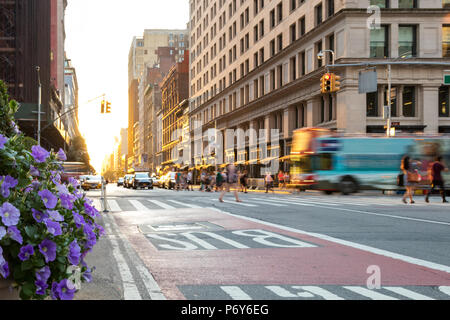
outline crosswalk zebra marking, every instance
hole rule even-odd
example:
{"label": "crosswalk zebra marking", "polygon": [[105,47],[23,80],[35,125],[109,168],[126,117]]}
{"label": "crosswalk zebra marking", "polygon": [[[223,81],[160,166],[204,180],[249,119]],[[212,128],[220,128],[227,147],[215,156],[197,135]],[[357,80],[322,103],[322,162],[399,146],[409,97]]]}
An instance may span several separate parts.
{"label": "crosswalk zebra marking", "polygon": [[359,294],[373,300],[397,300],[399,299],[377,292],[377,291],[362,287],[354,286],[344,286],[343,288]]}
{"label": "crosswalk zebra marking", "polygon": [[405,288],[399,287],[384,287],[382,288],[393,292],[411,299],[416,300],[436,300],[434,299],[429,297],[410,290]]}
{"label": "crosswalk zebra marking", "polygon": [[145,206],[139,201],[135,200],[134,200],[129,200],[130,203],[139,211],[145,211],[150,210]]}
{"label": "crosswalk zebra marking", "polygon": [[157,200],[152,200],[148,199],[148,201],[153,203],[165,209],[176,209],[176,208],[170,205],[169,205]]}
{"label": "crosswalk zebra marking", "polygon": [[167,200],[169,201],[179,205],[191,208],[203,208],[197,205],[190,204],[181,202],[174,200]]}
{"label": "crosswalk zebra marking", "polygon": [[111,211],[122,211],[116,200],[107,200],[107,202]]}
{"label": "crosswalk zebra marking", "polygon": [[284,204],[274,203],[265,201],[260,199],[256,200],[250,200],[246,199],[246,201],[251,202],[255,202],[261,204],[272,206],[281,207],[286,207],[289,205]]}
{"label": "crosswalk zebra marking", "polygon": [[221,286],[220,288],[225,292],[234,300],[252,300],[252,298],[248,295],[241,289],[237,286]]}
{"label": "crosswalk zebra marking", "polygon": [[258,205],[251,204],[247,203],[239,202],[227,200],[223,200],[224,203],[227,203],[239,205],[249,207],[258,207]]}
{"label": "crosswalk zebra marking", "polygon": [[449,296],[450,296],[450,286],[441,286],[440,285],[439,290],[442,292]]}

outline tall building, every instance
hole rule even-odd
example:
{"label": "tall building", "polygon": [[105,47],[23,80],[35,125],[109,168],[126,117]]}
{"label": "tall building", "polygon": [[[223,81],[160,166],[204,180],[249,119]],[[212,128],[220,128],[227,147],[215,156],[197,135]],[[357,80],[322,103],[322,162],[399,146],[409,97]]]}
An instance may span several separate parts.
{"label": "tall building", "polygon": [[[128,88],[129,102],[128,135],[128,160],[130,171],[135,166],[139,164],[139,156],[137,148],[139,141],[139,82],[142,77],[146,67],[164,67],[173,59],[178,62],[184,55],[184,51],[189,47],[188,34],[188,30],[145,29],[142,37],[134,37],[130,48],[128,60]],[[161,49],[164,47],[171,47],[168,49]]]}
{"label": "tall building", "polygon": [[38,74],[36,70],[36,65],[40,67],[39,78],[42,85],[41,108],[41,145],[48,149],[52,148],[56,149],[63,148],[69,141],[67,131],[62,120],[57,118],[64,112],[64,41],[65,37],[64,26],[64,14],[67,4],[67,0],[44,0],[40,1],[12,0],[0,2],[0,79],[6,82],[11,96],[20,103],[20,108],[15,117],[21,130],[27,135],[37,140],[38,104]]}
{"label": "tall building", "polygon": [[177,146],[180,142],[180,138],[182,135],[182,131],[184,124],[188,119],[184,115],[184,111],[188,108],[189,88],[189,51],[186,49],[184,61],[178,63],[171,68],[166,76],[161,83],[163,123],[163,165],[168,166],[173,165],[182,155],[179,154],[179,149]]}
{"label": "tall building", "polygon": [[[385,122],[382,111],[390,93],[392,119],[398,132],[422,132],[427,133],[450,132],[449,87],[443,83],[444,66],[438,63],[448,62],[450,55],[450,13],[447,0],[235,0],[200,1],[190,0],[190,98],[191,138],[196,130],[206,131],[212,128],[220,129],[219,142],[225,147],[222,154],[224,161],[245,164],[253,177],[258,177],[260,171],[252,164],[266,160],[257,151],[260,137],[269,140],[267,158],[289,155],[293,129],[305,127],[320,127],[351,133],[383,133]],[[391,68],[392,91],[387,94],[388,78],[386,65],[376,65],[378,88],[376,92],[360,94],[358,85],[359,73],[365,70],[364,63],[407,62],[411,64],[393,64]],[[320,90],[320,78],[331,64],[341,65],[328,69],[341,77],[340,91],[323,95]],[[278,130],[277,145],[270,146],[270,129]],[[244,132],[245,140],[241,147],[234,141],[239,132]],[[193,154],[194,162],[199,163],[209,155],[201,153]],[[369,5],[377,5],[381,9],[368,12]],[[233,129],[236,134],[228,137],[225,129]]]}
{"label": "tall building", "polygon": [[62,119],[65,127],[67,130],[70,140],[76,137],[81,135],[79,129],[78,106],[78,83],[76,74],[76,70],[73,66],[71,60],[66,57],[65,61],[64,76],[65,87],[64,102],[64,110],[63,110],[65,114]]}

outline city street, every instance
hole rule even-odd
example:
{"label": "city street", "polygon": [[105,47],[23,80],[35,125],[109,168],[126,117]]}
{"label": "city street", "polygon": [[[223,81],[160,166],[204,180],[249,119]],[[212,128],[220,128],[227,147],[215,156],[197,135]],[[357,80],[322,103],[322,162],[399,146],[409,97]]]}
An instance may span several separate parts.
{"label": "city street", "polygon": [[[383,195],[379,192],[369,192],[348,196],[306,192],[296,194],[255,192],[239,193],[242,203],[235,202],[233,193],[226,194],[224,204],[218,201],[219,193],[164,190],[156,187],[152,190],[132,190],[109,184],[107,188],[107,212],[103,213],[100,222],[105,228],[106,234],[86,260],[95,267],[92,283],[84,284],[76,299],[170,300],[175,299],[202,300],[326,299],[339,300],[392,299],[407,300],[450,299],[450,253],[448,249],[450,221],[450,206],[440,202],[440,196],[432,197],[429,204],[425,203],[422,196],[415,196],[416,204],[403,204],[399,195]],[[87,195],[94,200],[97,208],[103,211],[100,191],[88,191]]]}

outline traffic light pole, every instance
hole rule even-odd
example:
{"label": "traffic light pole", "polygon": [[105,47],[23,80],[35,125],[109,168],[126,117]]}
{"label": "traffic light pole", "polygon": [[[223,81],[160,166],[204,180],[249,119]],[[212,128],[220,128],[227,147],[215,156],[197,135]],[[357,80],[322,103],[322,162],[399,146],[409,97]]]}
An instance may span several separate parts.
{"label": "traffic light pole", "polygon": [[390,137],[391,135],[391,65],[389,64],[387,65],[388,75],[388,105],[387,112],[388,110],[387,121],[387,137]]}

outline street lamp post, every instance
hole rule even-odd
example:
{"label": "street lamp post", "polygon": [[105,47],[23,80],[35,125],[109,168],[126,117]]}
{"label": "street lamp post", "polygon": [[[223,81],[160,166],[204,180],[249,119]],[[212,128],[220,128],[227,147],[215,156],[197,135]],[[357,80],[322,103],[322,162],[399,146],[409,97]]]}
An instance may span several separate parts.
{"label": "street lamp post", "polygon": [[38,125],[37,134],[38,144],[40,147],[41,129],[41,88],[42,88],[40,80],[40,75],[39,70],[40,72],[40,67],[36,65],[36,69],[38,78]]}
{"label": "street lamp post", "polygon": [[[332,65],[334,65],[335,57],[335,52],[333,50],[327,49],[325,50],[321,50],[317,55],[317,56],[319,59],[323,59],[325,51],[326,52],[327,52],[331,53],[332,57]],[[326,65],[327,72],[329,72],[329,65],[327,62]]]}

